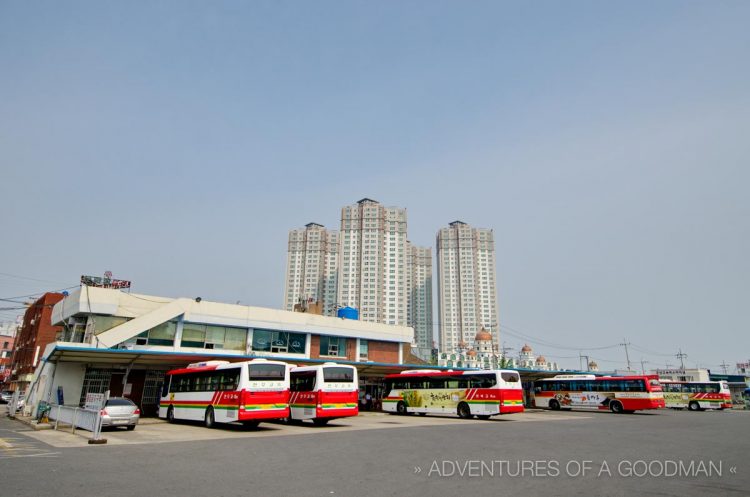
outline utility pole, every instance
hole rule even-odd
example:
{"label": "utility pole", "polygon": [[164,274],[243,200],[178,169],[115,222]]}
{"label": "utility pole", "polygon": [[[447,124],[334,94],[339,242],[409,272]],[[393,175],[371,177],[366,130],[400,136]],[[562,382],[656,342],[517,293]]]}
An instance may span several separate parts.
{"label": "utility pole", "polygon": [[579,355],[579,366],[581,371],[583,371],[583,367],[581,365],[582,359],[586,358],[585,359],[586,371],[589,371],[589,356],[587,355],[582,355],[580,352]]}
{"label": "utility pole", "polygon": [[682,353],[681,348],[680,348],[678,353],[675,357],[679,359],[681,362],[681,368],[684,374],[685,367],[684,366],[684,359],[688,357],[688,355],[684,353]]}
{"label": "utility pole", "polygon": [[645,375],[645,371],[644,364],[649,363],[649,361],[644,361],[646,360],[641,359],[642,374]]}
{"label": "utility pole", "polygon": [[628,371],[632,370],[631,369],[631,363],[629,358],[628,349],[627,350],[628,345],[632,345],[626,341],[628,340],[624,338],[622,343],[618,345],[623,346],[624,346],[626,355],[627,367]]}
{"label": "utility pole", "polygon": [[505,346],[506,341],[503,341],[503,344],[501,348],[501,356],[502,360],[501,367],[505,368],[508,364],[507,355],[506,353],[512,350],[513,350],[513,348]]}
{"label": "utility pole", "polygon": [[720,366],[723,370],[725,376],[726,375],[728,374],[728,368],[729,366],[724,360],[720,365]]}

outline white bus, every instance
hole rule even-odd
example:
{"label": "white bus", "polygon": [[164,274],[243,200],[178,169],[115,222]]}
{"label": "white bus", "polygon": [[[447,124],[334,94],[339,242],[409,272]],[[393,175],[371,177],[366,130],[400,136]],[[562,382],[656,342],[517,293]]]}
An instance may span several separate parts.
{"label": "white bus", "polygon": [[262,359],[256,359],[248,361],[230,363],[226,361],[210,361],[191,364],[185,368],[169,371],[164,381],[158,416],[172,422],[179,420],[203,421],[206,427],[212,427],[217,423],[240,422],[249,427],[255,427],[263,420],[288,418],[289,414],[289,370],[285,362]]}
{"label": "white bus", "polygon": [[358,415],[358,380],[357,369],[353,366],[330,363],[320,365],[292,367],[290,377],[290,421],[297,421],[311,419],[315,425],[324,425],[332,419]]}
{"label": "white bus", "polygon": [[727,382],[723,381],[693,382],[688,382],[661,380],[666,406],[667,408],[682,409],[686,408],[692,411],[698,411],[708,409],[717,409],[732,408],[731,395]]}
{"label": "white bus", "polygon": [[460,417],[466,419],[476,416],[480,419],[488,419],[494,415],[519,412],[524,411],[522,386],[518,372],[510,370],[440,371],[428,370],[414,370],[386,376],[385,385],[386,396],[383,400],[383,411],[399,414],[415,412],[424,415],[429,413],[440,414],[456,414]]}

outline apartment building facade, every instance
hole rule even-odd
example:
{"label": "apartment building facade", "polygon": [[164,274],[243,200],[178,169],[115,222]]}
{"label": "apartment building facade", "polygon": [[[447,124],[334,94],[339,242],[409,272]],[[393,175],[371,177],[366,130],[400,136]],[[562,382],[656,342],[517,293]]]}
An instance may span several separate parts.
{"label": "apartment building facade", "polygon": [[315,223],[308,223],[304,228],[291,230],[289,234],[285,286],[284,309],[291,311],[297,306],[303,307],[314,302],[324,315],[335,315],[337,303],[339,250],[339,232],[332,230],[327,230],[323,225]]}
{"label": "apartment building facade", "polygon": [[438,302],[440,321],[440,349],[445,352],[453,352],[471,346],[474,338],[482,328],[491,334],[494,347],[499,344],[499,329],[496,278],[495,248],[493,231],[489,229],[475,228],[461,221],[454,221],[447,227],[440,229],[437,235]]}

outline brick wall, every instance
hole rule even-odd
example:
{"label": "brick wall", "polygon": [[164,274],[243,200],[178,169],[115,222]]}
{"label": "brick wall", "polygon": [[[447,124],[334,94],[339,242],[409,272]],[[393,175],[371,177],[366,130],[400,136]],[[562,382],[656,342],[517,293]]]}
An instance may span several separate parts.
{"label": "brick wall", "polygon": [[399,355],[399,343],[368,340],[368,360],[375,362],[394,363],[398,363]]}
{"label": "brick wall", "polygon": [[[399,355],[399,343],[368,340],[368,361],[392,363],[398,363]],[[346,338],[346,357],[340,357],[350,361],[357,361],[359,352],[357,348],[357,343],[356,338]],[[312,334],[310,341],[310,357],[316,359],[320,359],[320,336]],[[321,357],[325,360],[329,357]],[[335,361],[335,358],[330,359]]]}

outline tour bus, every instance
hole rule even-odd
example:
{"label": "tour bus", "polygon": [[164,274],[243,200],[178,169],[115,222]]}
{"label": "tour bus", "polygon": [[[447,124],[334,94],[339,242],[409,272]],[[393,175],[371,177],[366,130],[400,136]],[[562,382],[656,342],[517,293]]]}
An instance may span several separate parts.
{"label": "tour bus", "polygon": [[534,385],[535,406],[555,410],[576,408],[598,410],[610,410],[615,413],[631,413],[637,410],[656,409],[665,407],[664,397],[658,376],[652,375],[628,376],[617,377],[611,376],[597,377],[593,375],[557,375],[552,378],[536,381]]}
{"label": "tour bus", "polygon": [[357,370],[354,366],[331,363],[326,363],[321,365],[291,367],[290,380],[290,421],[299,421],[309,419],[316,425],[324,425],[329,421],[333,419],[358,415],[358,381]]}
{"label": "tour bus", "polygon": [[691,382],[671,381],[661,380],[666,407],[670,408],[681,409],[687,408],[691,411],[697,411],[707,409],[723,409],[732,407],[731,398],[731,394],[727,382],[723,381]]}
{"label": "tour bus", "polygon": [[179,419],[203,421],[206,427],[212,427],[217,423],[240,422],[249,427],[256,427],[261,420],[284,419],[289,416],[289,371],[286,363],[263,359],[255,359],[241,362],[209,361],[191,364],[185,368],[169,371],[166,376],[162,391],[158,416],[172,422]]}
{"label": "tour bus", "polygon": [[460,418],[469,419],[476,415],[479,419],[488,419],[494,415],[519,412],[524,412],[522,386],[518,372],[509,370],[436,371],[432,370],[412,370],[385,376],[385,396],[383,404],[383,411],[399,414],[416,413],[422,415],[431,414],[457,414]]}

